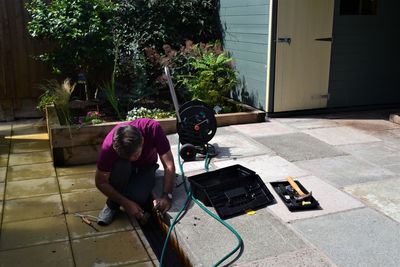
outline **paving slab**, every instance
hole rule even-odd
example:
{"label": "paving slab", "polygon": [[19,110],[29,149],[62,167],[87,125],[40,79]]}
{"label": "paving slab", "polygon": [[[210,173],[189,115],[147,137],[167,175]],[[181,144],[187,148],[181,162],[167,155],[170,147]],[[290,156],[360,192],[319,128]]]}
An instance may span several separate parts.
{"label": "paving slab", "polygon": [[274,120],[292,127],[299,130],[313,129],[320,128],[326,128],[339,126],[336,122],[322,118],[318,118],[306,117],[301,118],[297,117],[292,117],[294,118],[284,118],[274,119]]}
{"label": "paving slab", "polygon": [[178,134],[170,134],[168,135],[167,136],[168,141],[169,139],[170,145],[177,145],[178,143],[178,138],[179,140]]}
{"label": "paving slab", "polygon": [[12,249],[17,248],[43,244],[68,240],[68,232],[64,216],[57,216],[24,221],[3,223],[0,241],[0,250]]}
{"label": "paving slab", "polygon": [[396,176],[400,176],[400,162],[399,164],[387,165],[384,166],[384,170],[385,169],[392,172],[396,174]]}
{"label": "paving slab", "polygon": [[395,129],[399,129],[400,125],[392,122],[388,121],[388,116],[385,121],[385,119],[367,119],[369,118],[363,119],[339,119],[333,120],[336,122],[341,125],[350,127],[366,131],[379,131]]}
{"label": "paving slab", "polygon": [[0,135],[0,145],[3,146],[9,146],[11,142],[11,138],[8,136]]}
{"label": "paving slab", "polygon": [[345,191],[351,194],[360,199],[368,205],[373,207],[379,210],[388,216],[399,222],[400,222],[400,178],[387,180],[360,184],[350,186],[345,188]]}
{"label": "paving slab", "polygon": [[23,165],[41,163],[52,162],[51,152],[47,151],[42,151],[40,152],[30,153],[10,154],[9,162],[9,166]]}
{"label": "paving slab", "polygon": [[[133,227],[126,214],[119,212],[116,216],[114,220],[111,225],[105,226],[100,226],[94,223],[95,227],[100,231],[97,232],[91,227],[82,222],[81,218],[76,216],[73,214],[67,214],[66,218],[71,239],[78,239],[86,237],[102,235],[107,234],[124,231],[133,230]],[[87,216],[91,216],[97,217],[100,211],[99,209],[95,211],[82,212],[78,214]],[[140,226],[136,223],[135,228],[137,228]],[[96,220],[92,217],[87,218]]]}
{"label": "paving slab", "polygon": [[12,135],[11,140],[14,142],[29,142],[33,141],[44,140],[48,141],[49,139],[47,132],[46,133],[42,133],[26,134]]}
{"label": "paving slab", "polygon": [[374,136],[380,139],[389,145],[393,147],[395,147],[400,150],[400,129],[396,129],[394,130],[390,130],[376,131],[372,131],[368,132],[369,134]]}
{"label": "paving slab", "polygon": [[374,142],[376,143],[356,144],[339,146],[340,149],[356,157],[364,160],[368,162],[384,168],[386,165],[390,165],[397,164],[399,161],[400,155],[400,151],[396,147],[386,143],[382,142]]}
{"label": "paving slab", "polygon": [[0,155],[5,155],[9,154],[10,150],[10,146],[7,144],[1,144],[0,142]]}
{"label": "paving slab", "polygon": [[64,206],[66,213],[72,213],[86,211],[101,210],[104,206],[106,201],[106,197],[97,189],[88,190],[81,192],[63,193],[62,196]]}
{"label": "paving slab", "polygon": [[0,183],[0,201],[3,201],[4,200],[5,190],[5,183]]}
{"label": "paving slab", "polygon": [[217,135],[209,142],[214,146],[218,153],[214,160],[223,160],[242,157],[261,155],[273,155],[275,154],[272,150],[249,138],[241,134],[235,133],[228,134],[223,134]]}
{"label": "paving slab", "polygon": [[135,264],[122,265],[125,267],[150,267],[159,266],[152,263],[154,262],[150,261],[146,261],[148,262],[135,263]]}
{"label": "paving slab", "polygon": [[294,228],[304,237],[325,253],[329,258],[339,266],[347,267],[364,266],[375,266],[396,267],[400,265],[400,254],[398,253],[400,245],[400,225],[396,222],[375,211],[368,208],[364,208],[346,212],[338,213],[306,220],[298,221],[293,224]]}
{"label": "paving slab", "polygon": [[7,154],[0,154],[0,167],[7,167],[8,163],[8,161],[9,155]]}
{"label": "paving slab", "polygon": [[290,212],[286,206],[269,183],[266,185],[277,201],[277,204],[268,206],[269,210],[284,221],[287,222],[303,219],[321,216],[333,213],[364,207],[363,203],[347,194],[337,189],[331,185],[314,176],[307,177],[301,177],[297,179],[308,191],[312,191],[312,195],[317,199],[322,209],[298,212]]}
{"label": "paving slab", "polygon": [[10,123],[8,123],[0,122],[0,135],[10,135],[11,131],[12,124]]}
{"label": "paving slab", "polygon": [[318,158],[331,157],[344,155],[347,154],[338,149],[304,133],[292,133],[294,134],[289,134],[266,137],[259,137],[254,139],[276,152],[276,154],[282,157],[291,162],[296,161],[306,160]]}
{"label": "paving slab", "polygon": [[244,158],[213,162],[213,163],[218,169],[231,166],[237,164],[239,164],[252,170],[256,172],[261,178],[265,183],[281,179],[285,179],[287,176],[298,177],[309,175],[309,172],[301,169],[294,164],[278,156],[257,156],[253,157],[248,157]]}
{"label": "paving slab", "polygon": [[7,200],[12,199],[23,198],[46,195],[57,194],[59,193],[59,189],[56,177],[48,178],[17,181],[11,181],[7,182],[6,198]]}
{"label": "paving slab", "polygon": [[48,196],[34,197],[29,198],[10,200],[6,201],[4,205],[4,209],[3,222],[19,221],[40,218],[54,216],[62,214],[63,212],[60,195],[52,195]]}
{"label": "paving slab", "polygon": [[28,134],[43,133],[47,132],[47,128],[45,124],[45,122],[39,121],[28,121],[24,122],[17,122],[13,123],[12,127],[12,131],[13,135],[24,134]]}
{"label": "paving slab", "polygon": [[246,124],[230,126],[234,129],[238,131],[247,136],[254,137],[265,136],[278,135],[292,133],[297,131],[297,130],[284,124],[274,120],[267,122],[258,123]]}
{"label": "paving slab", "polygon": [[11,143],[11,150],[10,148],[11,153],[25,153],[42,151],[46,151],[50,150],[49,140],[41,140],[26,142],[17,142],[13,140]]}
{"label": "paving slab", "polygon": [[314,267],[324,267],[335,266],[327,257],[323,255],[319,251],[310,248],[306,248],[283,254],[274,257],[270,257],[265,259],[236,265],[236,266],[241,267],[266,267],[264,266],[273,267],[280,267],[284,266],[299,267],[303,266]]}
{"label": "paving slab", "polygon": [[[257,211],[255,215],[243,215],[227,220],[228,223],[234,227],[243,239],[244,245],[244,251],[240,258],[236,263],[243,263],[262,259],[297,250],[306,247],[306,244],[292,231],[264,208]],[[237,241],[233,234],[203,211],[197,206],[192,206],[185,216],[175,228],[175,236],[181,247],[185,252],[194,266],[210,266],[214,264],[237,245]]]}
{"label": "paving slab", "polygon": [[4,182],[5,180],[7,171],[7,167],[0,167],[0,182]]}
{"label": "paving slab", "polygon": [[322,141],[331,145],[340,145],[351,144],[362,143],[377,142],[381,140],[371,135],[365,133],[356,129],[349,127],[331,127],[329,128],[324,128],[308,130],[305,130],[304,133],[308,134]]}
{"label": "paving slab", "polygon": [[34,266],[47,267],[73,267],[74,265],[73,259],[69,242],[59,242],[55,243],[19,249],[3,251],[0,251],[0,255],[1,261],[0,265],[5,267],[9,266],[28,267]]}
{"label": "paving slab", "polygon": [[129,231],[127,232],[120,232],[99,236],[73,240],[72,243],[72,247],[75,258],[76,265],[77,267],[96,266],[108,266],[123,265],[135,263],[145,262],[150,260],[137,234],[133,231]]}
{"label": "paving slab", "polygon": [[88,173],[92,173],[96,171],[96,165],[94,164],[90,164],[88,165],[71,166],[65,167],[57,167],[56,170],[58,176],[64,176],[78,174]]}
{"label": "paving slab", "polygon": [[80,174],[65,176],[59,176],[58,178],[60,186],[61,192],[64,193],[75,192],[90,189],[95,189],[95,177],[94,173],[83,173],[85,174]]}
{"label": "paving slab", "polygon": [[18,181],[22,180],[42,178],[55,177],[56,173],[52,162],[47,163],[31,164],[26,165],[14,166],[10,166],[8,167],[7,176],[7,181]]}
{"label": "paving slab", "polygon": [[[204,159],[199,157],[201,156],[199,154],[198,157],[196,160],[196,161],[185,162],[184,164],[185,168],[185,172],[189,172],[203,170],[204,168]],[[173,145],[172,144],[171,149],[174,159],[175,166],[176,168],[176,172],[180,172],[178,161],[178,147],[177,145]],[[161,171],[163,170],[163,166],[160,160],[161,159],[158,159],[159,169]]]}
{"label": "paving slab", "polygon": [[336,186],[341,187],[371,181],[377,181],[393,177],[395,173],[357,158],[351,155],[346,156],[342,156],[330,158],[317,159],[304,161],[298,161],[294,163],[301,168],[308,171],[312,174],[329,182]]}

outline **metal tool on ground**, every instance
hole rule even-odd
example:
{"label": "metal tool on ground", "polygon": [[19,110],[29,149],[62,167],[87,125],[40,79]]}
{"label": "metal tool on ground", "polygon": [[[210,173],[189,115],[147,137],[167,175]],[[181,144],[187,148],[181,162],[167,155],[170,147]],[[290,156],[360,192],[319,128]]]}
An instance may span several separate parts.
{"label": "metal tool on ground", "polygon": [[311,197],[312,195],[312,191],[311,191],[308,193],[307,194],[302,191],[298,185],[293,179],[291,176],[287,176],[287,181],[288,181],[290,185],[294,190],[297,194],[294,195],[294,196],[297,201],[307,200],[306,199]]}
{"label": "metal tool on ground", "polygon": [[320,208],[318,201],[314,198],[311,191],[309,192],[305,189],[299,181],[295,181],[291,176],[287,177],[287,181],[283,181],[273,182],[270,183],[279,196],[290,211],[298,211],[316,209]]}
{"label": "metal tool on ground", "polygon": [[84,215],[77,213],[73,214],[77,217],[81,218],[82,222],[89,226],[97,232],[99,232],[99,230],[94,226],[93,222],[97,221],[97,217],[89,215]]}

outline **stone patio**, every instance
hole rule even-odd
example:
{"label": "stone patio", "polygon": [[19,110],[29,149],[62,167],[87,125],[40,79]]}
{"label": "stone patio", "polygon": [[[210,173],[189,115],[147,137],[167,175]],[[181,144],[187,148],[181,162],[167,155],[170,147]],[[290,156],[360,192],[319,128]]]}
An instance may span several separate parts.
{"label": "stone patio", "polygon": [[[243,255],[232,265],[243,266],[400,266],[399,250],[400,246],[400,161],[400,126],[387,121],[386,110],[373,112],[346,113],[292,118],[276,118],[264,123],[241,125],[219,128],[215,137],[211,142],[218,148],[219,155],[211,161],[210,170],[240,164],[257,172],[275,197],[277,203],[255,211],[255,215],[243,215],[226,220],[237,230],[244,240]],[[98,227],[99,233],[81,222],[73,213],[96,216],[104,203],[105,197],[95,189],[93,177],[95,166],[91,165],[54,169],[49,154],[48,140],[41,123],[36,122],[0,124],[0,205],[1,228],[0,247],[1,266],[155,266],[159,263],[135,220],[130,220],[123,214],[109,227]],[[173,235],[194,266],[211,266],[237,244],[232,234],[195,205],[191,205],[186,215],[176,227]],[[289,175],[300,181],[320,202],[321,210],[302,212],[289,212],[269,183],[273,181],[283,180]],[[174,217],[186,198],[184,190],[182,185],[174,190],[174,202],[169,214]],[[185,171],[189,175],[203,172],[203,160],[184,164]],[[177,162],[177,135],[168,135]],[[155,192],[160,191],[162,169]]]}
{"label": "stone patio", "polygon": [[41,121],[27,121],[29,122],[0,123],[0,215],[1,221],[0,252],[0,266],[101,266],[130,266],[139,267],[159,265],[155,256],[136,221],[131,222],[125,214],[120,214],[115,222],[106,228],[95,225],[99,232],[81,222],[80,218],[73,216],[75,212],[85,215],[97,216],[105,201],[105,197],[95,188],[94,181],[95,165],[80,166],[54,169],[52,162],[48,137]]}
{"label": "stone patio", "polygon": [[[387,121],[389,114],[383,115],[385,111],[334,114],[296,118],[277,118],[264,123],[231,126],[218,129],[217,136],[210,142],[218,146],[220,154],[210,164],[211,170],[238,164],[245,166],[257,172],[275,197],[277,203],[256,211],[256,215],[243,215],[226,220],[243,236],[244,250],[242,256],[233,264],[239,266],[400,266],[398,252],[400,245],[399,195],[400,191],[400,164],[398,160],[400,155],[400,133],[397,125]],[[198,206],[192,205],[185,216],[176,227],[174,235],[194,266],[210,266],[236,246],[236,240],[230,232],[203,212]],[[320,210],[301,212],[290,212],[283,203],[269,183],[273,181],[283,180],[289,175],[300,181],[318,200],[321,206]],[[185,195],[183,188],[179,187],[174,191],[175,204],[169,213],[174,217],[184,201]],[[185,170],[191,174],[200,172],[201,162],[185,165]],[[169,136],[170,140],[177,140],[177,136]]]}

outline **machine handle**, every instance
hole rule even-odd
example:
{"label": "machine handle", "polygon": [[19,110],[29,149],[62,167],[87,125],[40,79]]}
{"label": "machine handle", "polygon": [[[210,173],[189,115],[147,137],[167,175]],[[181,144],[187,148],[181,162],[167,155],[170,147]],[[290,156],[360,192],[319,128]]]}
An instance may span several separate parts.
{"label": "machine handle", "polygon": [[318,38],[314,40],[317,41],[332,42],[333,40],[333,38],[331,37],[327,37],[329,38]]}
{"label": "machine handle", "polygon": [[181,122],[181,118],[179,112],[179,105],[174,87],[171,77],[169,69],[166,65],[164,68],[164,70],[166,77],[168,86],[170,90],[171,95],[176,113],[177,119],[179,123]]}
{"label": "machine handle", "polygon": [[289,37],[282,37],[278,38],[278,43],[286,43],[290,45],[291,43],[291,38]]}

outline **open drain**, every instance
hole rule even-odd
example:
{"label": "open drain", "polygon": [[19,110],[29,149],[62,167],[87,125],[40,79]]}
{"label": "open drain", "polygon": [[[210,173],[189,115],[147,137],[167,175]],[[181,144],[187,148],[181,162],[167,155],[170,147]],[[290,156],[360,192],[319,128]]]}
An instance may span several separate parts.
{"label": "open drain", "polygon": [[[145,225],[140,225],[141,228],[146,238],[154,252],[158,260],[160,259],[163,247],[164,242],[166,237],[166,232],[162,228],[157,218],[152,214],[148,221]],[[164,267],[179,267],[188,266],[188,264],[184,264],[183,256],[178,255],[177,249],[173,246],[168,246],[164,258]]]}

